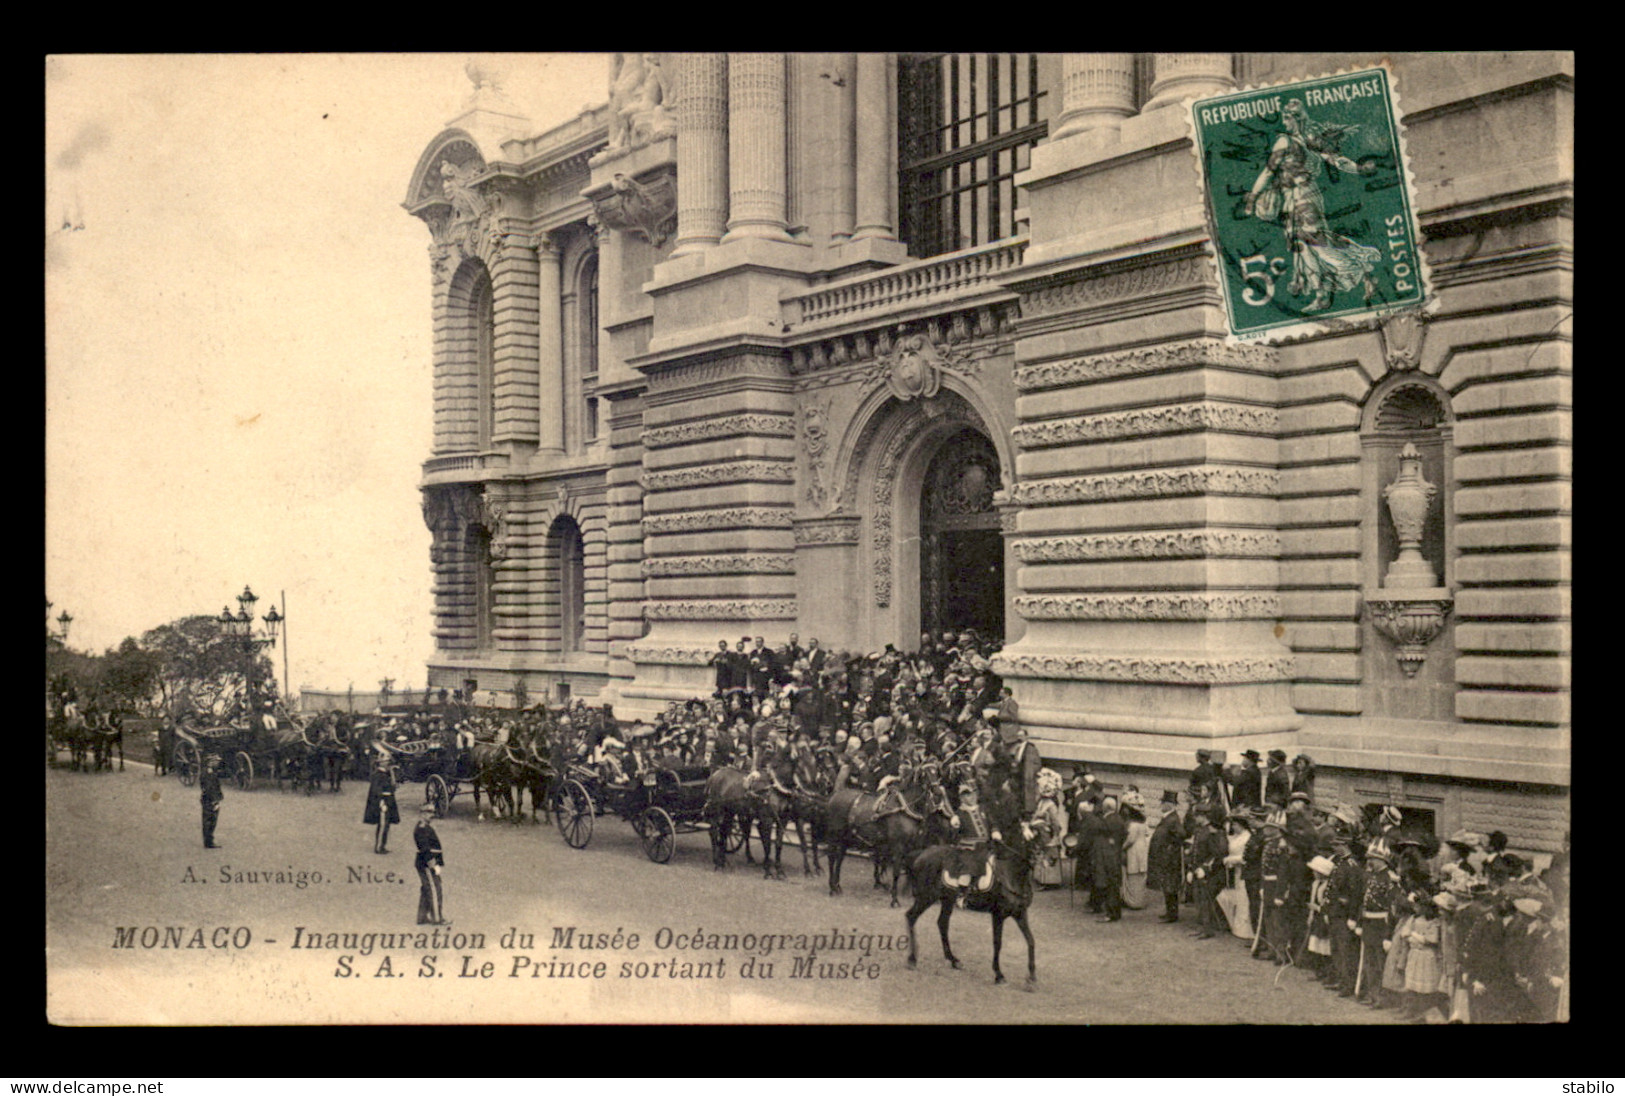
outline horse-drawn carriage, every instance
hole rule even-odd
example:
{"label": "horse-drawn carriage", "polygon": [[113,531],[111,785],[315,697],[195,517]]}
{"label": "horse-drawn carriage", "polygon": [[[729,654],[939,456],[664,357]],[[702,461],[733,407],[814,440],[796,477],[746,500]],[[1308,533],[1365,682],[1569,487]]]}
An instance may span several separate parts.
{"label": "horse-drawn carriage", "polygon": [[394,742],[379,737],[374,744],[388,756],[395,767],[398,783],[422,783],[424,787],[424,801],[434,807],[436,817],[445,817],[457,795],[475,789],[477,776],[469,750],[450,748],[433,738],[423,738]]}
{"label": "horse-drawn carriage", "polygon": [[198,727],[179,722],[173,728],[172,768],[188,786],[195,781],[206,757],[214,757],[220,766],[222,778],[230,781],[240,790],[251,790],[261,778],[274,778],[280,788],[285,779],[312,792],[328,776],[330,788],[337,790],[341,772],[329,760],[344,757],[344,745],[337,741],[329,742],[320,735],[312,739],[305,724],[286,716],[231,721]]}
{"label": "horse-drawn carriage", "polygon": [[[647,768],[622,783],[607,781],[595,767],[572,763],[552,791],[549,803],[562,838],[573,849],[585,848],[592,837],[595,817],[613,813],[631,825],[650,860],[666,864],[674,853],[676,836],[709,830],[704,818],[707,785],[712,771],[704,766]],[[743,847],[747,834],[737,826],[728,832],[729,852]]]}

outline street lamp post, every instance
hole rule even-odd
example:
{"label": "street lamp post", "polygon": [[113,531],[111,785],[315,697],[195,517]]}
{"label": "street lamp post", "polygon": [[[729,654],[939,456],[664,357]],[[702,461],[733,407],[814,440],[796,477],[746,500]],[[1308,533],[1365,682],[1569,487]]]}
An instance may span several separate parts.
{"label": "street lamp post", "polygon": [[236,598],[240,609],[234,616],[228,608],[223,608],[218,620],[224,635],[237,641],[243,654],[244,696],[250,720],[260,716],[254,670],[254,661],[259,649],[275,646],[279,627],[284,618],[274,605],[263,618],[265,629],[259,636],[254,633],[254,609],[259,599],[246,584],[243,593]]}

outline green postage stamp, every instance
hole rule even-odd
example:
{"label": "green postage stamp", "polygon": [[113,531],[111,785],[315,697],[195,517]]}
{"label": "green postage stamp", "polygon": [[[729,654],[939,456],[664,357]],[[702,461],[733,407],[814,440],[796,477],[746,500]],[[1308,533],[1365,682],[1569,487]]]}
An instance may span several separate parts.
{"label": "green postage stamp", "polygon": [[1384,66],[1192,101],[1190,105],[1196,151],[1230,334],[1235,339],[1276,338],[1328,329],[1366,317],[1425,306],[1429,293],[1392,73]]}

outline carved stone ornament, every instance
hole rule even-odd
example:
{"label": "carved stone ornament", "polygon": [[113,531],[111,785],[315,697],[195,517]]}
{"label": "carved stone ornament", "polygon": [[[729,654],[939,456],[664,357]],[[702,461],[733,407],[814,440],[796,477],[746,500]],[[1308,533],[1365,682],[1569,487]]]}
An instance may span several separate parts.
{"label": "carved stone ornament", "polygon": [[601,224],[615,230],[633,232],[657,248],[663,247],[676,230],[677,218],[676,180],[673,173],[664,169],[650,180],[642,182],[618,173],[613,176],[610,191],[606,194],[595,194],[592,198],[594,213]]}
{"label": "carved stone ornament", "polygon": [[1188,594],[1096,594],[1024,595],[1013,598],[1017,612],[1026,620],[1065,620],[1180,621],[1276,619],[1282,615],[1279,599],[1274,593],[1192,593]]}
{"label": "carved stone ornament", "polygon": [[795,619],[797,615],[796,601],[794,597],[733,601],[713,600],[659,600],[644,602],[645,619],[690,621],[713,620],[776,620]]}
{"label": "carved stone ornament", "polygon": [[1436,589],[1430,591],[1418,590],[1408,593],[1382,591],[1366,595],[1366,604],[1373,626],[1395,644],[1397,661],[1407,677],[1414,677],[1425,660],[1427,647],[1441,632],[1454,603],[1447,590]]}
{"label": "carved stone ornament", "polygon": [[466,257],[480,256],[482,245],[489,237],[493,223],[491,202],[473,185],[473,178],[484,170],[478,165],[460,166],[448,160],[441,163],[442,189],[445,197],[452,207],[452,214],[444,225],[442,243],[461,252]]}
{"label": "carved stone ornament", "polygon": [[794,542],[798,546],[850,545],[859,543],[860,519],[856,517],[838,517],[796,522],[793,527]]}
{"label": "carved stone ornament", "polygon": [[990,658],[991,669],[1005,677],[1183,684],[1240,684],[1288,681],[1292,677],[1293,659],[1289,652],[1277,655],[1226,657],[1187,657],[1149,653],[1138,655],[1063,654],[1049,655],[998,654]]}
{"label": "carved stone ornament", "polygon": [[715,652],[715,648],[685,647],[663,646],[659,647],[636,644],[628,644],[624,649],[625,656],[633,663],[706,666]]}
{"label": "carved stone ornament", "polygon": [[490,533],[489,555],[492,561],[504,561],[508,555],[508,526],[506,520],[506,506],[503,501],[495,499],[487,495],[482,497],[481,508],[481,522]]}
{"label": "carved stone ornament", "polygon": [[801,428],[802,446],[806,456],[807,476],[806,501],[815,508],[821,508],[828,502],[829,490],[827,464],[829,443],[830,401],[827,397],[822,400],[809,399],[801,408]]}
{"label": "carved stone ornament", "polygon": [[1422,347],[1426,332],[1423,315],[1415,310],[1392,315],[1383,320],[1379,327],[1383,343],[1386,362],[1390,369],[1402,372],[1413,371],[1420,367]]}
{"label": "carved stone ornament", "polygon": [[913,335],[904,338],[899,345],[896,354],[890,359],[886,380],[888,388],[894,397],[905,402],[918,398],[930,399],[940,389],[941,377],[934,345],[922,335]]}

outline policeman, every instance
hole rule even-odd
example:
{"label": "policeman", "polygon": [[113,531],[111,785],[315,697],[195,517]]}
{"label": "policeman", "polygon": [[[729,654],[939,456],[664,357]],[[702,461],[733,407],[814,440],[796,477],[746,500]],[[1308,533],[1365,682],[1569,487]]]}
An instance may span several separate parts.
{"label": "policeman", "polygon": [[220,812],[220,806],[223,801],[223,793],[218,772],[218,759],[211,755],[206,758],[200,778],[200,795],[203,847],[211,849],[223,847],[213,839]]}

